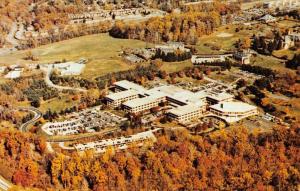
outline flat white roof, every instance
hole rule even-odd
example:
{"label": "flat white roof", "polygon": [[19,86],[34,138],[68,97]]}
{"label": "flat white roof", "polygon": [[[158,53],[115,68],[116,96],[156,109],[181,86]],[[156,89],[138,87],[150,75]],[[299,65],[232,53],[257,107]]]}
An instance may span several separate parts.
{"label": "flat white roof", "polygon": [[135,90],[125,90],[127,91],[123,91],[115,93],[110,94],[106,96],[108,98],[112,100],[116,100],[124,98],[135,95],[138,95],[138,92]]}
{"label": "flat white roof", "polygon": [[161,86],[153,88],[150,90],[148,91],[153,91],[153,92],[155,91],[162,92],[169,95],[174,95],[181,92],[190,92],[187,90],[185,90],[177,86],[171,85],[164,85],[162,86]]}
{"label": "flat white roof", "polygon": [[162,94],[162,95],[157,94],[155,95],[151,95],[143,98],[139,98],[127,101],[128,102],[126,102],[122,104],[128,107],[133,108],[147,104],[148,104],[155,101],[160,98],[164,97],[166,96]]}
{"label": "flat white roof", "polygon": [[173,85],[165,85],[163,86],[157,87],[147,91],[148,94],[154,95],[159,93],[163,93],[164,95],[168,97],[179,101],[184,102],[186,103],[190,101],[196,97],[195,93],[192,92]]}
{"label": "flat white roof", "polygon": [[181,116],[189,113],[194,112],[198,110],[200,110],[200,108],[193,104],[187,104],[189,105],[180,106],[176,108],[174,108],[168,111],[168,112],[178,116]]}
{"label": "flat white roof", "polygon": [[135,90],[141,92],[143,92],[147,90],[143,87],[139,85],[134,83],[127,80],[120,80],[122,81],[118,81],[113,84],[120,87],[121,87],[125,89],[130,90],[130,89]]}
{"label": "flat white roof", "polygon": [[71,61],[69,62],[53,64],[51,64],[47,67],[52,67],[58,69],[61,73],[63,75],[78,75],[82,72],[86,65],[84,63],[80,63]]}
{"label": "flat white roof", "polygon": [[247,112],[252,110],[257,109],[257,107],[243,102],[220,102],[220,103],[210,106],[210,108],[223,112],[235,112],[239,113]]}
{"label": "flat white roof", "polygon": [[21,72],[23,71],[18,70],[14,70],[12,71],[11,71],[5,75],[5,78],[11,78],[9,79],[19,78],[21,76]]}
{"label": "flat white roof", "polygon": [[[76,149],[82,151],[88,149],[96,149],[96,152],[104,152],[107,147],[110,146],[114,146],[122,144],[126,144],[137,141],[142,141],[148,139],[153,140],[151,141],[156,141],[156,138],[154,134],[152,133],[156,131],[157,130],[150,130],[152,131],[147,131],[143,132],[128,136],[129,137],[120,137],[112,139],[101,140],[101,141],[90,142],[82,144],[78,144],[74,146]],[[99,148],[99,147],[103,147],[104,148]]]}
{"label": "flat white roof", "polygon": [[220,101],[228,99],[234,98],[234,95],[224,92],[221,93],[207,92],[207,97]]}

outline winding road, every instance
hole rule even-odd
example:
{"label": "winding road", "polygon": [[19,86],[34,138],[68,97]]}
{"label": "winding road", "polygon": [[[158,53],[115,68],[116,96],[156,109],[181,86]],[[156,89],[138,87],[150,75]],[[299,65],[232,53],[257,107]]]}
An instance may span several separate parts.
{"label": "winding road", "polygon": [[52,71],[51,65],[50,64],[47,68],[43,69],[45,72],[45,77],[44,79],[46,83],[49,87],[51,87],[55,88],[59,90],[68,90],[77,91],[84,92],[88,91],[86,89],[71,87],[64,86],[60,86],[55,84],[50,80],[50,76]]}
{"label": "winding road", "polygon": [[0,177],[0,190],[7,191],[11,188],[10,182],[9,184],[7,180],[5,180],[1,175]]}
{"label": "winding road", "polygon": [[34,117],[30,120],[22,124],[19,128],[20,131],[23,132],[27,132],[28,130],[28,126],[29,126],[35,123],[42,117],[42,113],[37,109],[32,107],[18,107],[18,110],[24,111],[28,111],[34,114]]}

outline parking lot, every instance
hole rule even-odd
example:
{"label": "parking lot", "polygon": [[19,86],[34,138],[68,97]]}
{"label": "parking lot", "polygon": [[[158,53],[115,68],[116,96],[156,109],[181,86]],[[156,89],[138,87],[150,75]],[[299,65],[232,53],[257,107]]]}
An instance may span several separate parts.
{"label": "parking lot", "polygon": [[152,134],[160,129],[153,129],[155,130],[151,130],[139,133],[132,135],[109,139],[91,142],[78,144],[74,145],[75,149],[79,151],[93,150],[97,153],[101,153],[105,152],[108,147],[113,147],[118,150],[126,149],[130,146],[129,145],[134,143],[136,147],[137,146],[142,146],[146,140],[153,142],[157,141],[156,140],[156,138],[154,134]]}
{"label": "parking lot", "polygon": [[100,107],[96,107],[94,108],[88,109],[78,113],[70,116],[68,120],[61,122],[46,123],[42,128],[48,135],[68,135],[89,132],[93,132],[103,130],[106,128],[110,127],[114,127],[127,120],[126,118],[123,118],[112,113],[105,111],[100,110]]}

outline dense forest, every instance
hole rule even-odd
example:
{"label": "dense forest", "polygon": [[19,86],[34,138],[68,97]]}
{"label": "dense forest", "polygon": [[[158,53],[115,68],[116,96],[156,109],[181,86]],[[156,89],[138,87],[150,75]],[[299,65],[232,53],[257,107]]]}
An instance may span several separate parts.
{"label": "dense forest", "polygon": [[110,31],[111,36],[119,38],[138,39],[150,42],[154,42],[156,43],[170,41],[179,41],[184,42],[190,44],[196,44],[199,36],[210,34],[218,27],[221,25],[221,15],[228,14],[239,10],[239,7],[235,5],[230,6],[217,1],[212,4],[202,4],[189,6],[185,6],[182,13],[173,13],[165,16],[161,18],[153,18],[148,20],[144,22],[138,23],[130,22],[132,23],[117,22]]}
{"label": "dense forest", "polygon": [[294,125],[289,129],[282,127],[274,127],[273,132],[266,133],[248,132],[246,128],[234,128],[229,131],[224,130],[205,136],[193,136],[185,131],[165,131],[158,134],[158,140],[150,150],[129,149],[128,151],[115,153],[110,150],[100,156],[96,156],[91,152],[87,152],[83,155],[73,154],[69,157],[61,153],[54,154],[45,152],[45,141],[30,134],[22,134],[16,131],[5,131],[0,134],[1,139],[0,146],[1,174],[7,174],[7,178],[11,179],[16,184],[31,187],[36,187],[42,190],[55,190],[102,190],[296,190],[300,180],[299,165],[300,148],[299,150],[300,129],[299,125]]}

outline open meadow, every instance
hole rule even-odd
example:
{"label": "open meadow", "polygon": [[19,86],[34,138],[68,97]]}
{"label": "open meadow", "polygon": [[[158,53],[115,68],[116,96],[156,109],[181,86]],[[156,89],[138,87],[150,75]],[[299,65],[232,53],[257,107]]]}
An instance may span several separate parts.
{"label": "open meadow", "polygon": [[74,60],[79,60],[80,58],[84,58],[88,60],[87,65],[84,71],[81,76],[85,78],[90,79],[109,73],[118,71],[127,70],[134,67],[129,65],[122,61],[122,59],[119,55],[121,52],[122,48],[141,48],[146,46],[146,43],[138,40],[117,39],[111,37],[107,34],[98,34],[96,35],[90,35],[72,39],[51,44],[42,46],[31,50],[34,56],[38,58],[38,61],[34,62],[33,61],[29,61],[22,59],[27,55],[28,50],[15,52],[15,53],[0,57],[0,65],[22,64],[37,63],[48,63],[65,60],[69,61]]}

